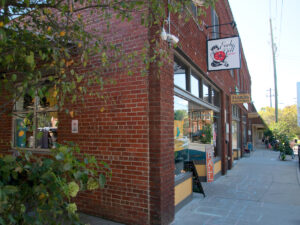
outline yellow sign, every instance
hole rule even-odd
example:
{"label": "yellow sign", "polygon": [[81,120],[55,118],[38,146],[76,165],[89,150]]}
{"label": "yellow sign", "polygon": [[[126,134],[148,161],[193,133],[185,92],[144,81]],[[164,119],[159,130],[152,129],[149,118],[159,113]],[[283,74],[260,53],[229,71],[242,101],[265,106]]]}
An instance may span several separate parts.
{"label": "yellow sign", "polygon": [[251,102],[250,98],[250,94],[233,94],[235,95],[231,95],[231,103],[234,104],[246,103],[250,103]]}
{"label": "yellow sign", "polygon": [[260,115],[256,112],[250,112],[252,113],[248,113],[248,118],[258,118],[259,116]]}

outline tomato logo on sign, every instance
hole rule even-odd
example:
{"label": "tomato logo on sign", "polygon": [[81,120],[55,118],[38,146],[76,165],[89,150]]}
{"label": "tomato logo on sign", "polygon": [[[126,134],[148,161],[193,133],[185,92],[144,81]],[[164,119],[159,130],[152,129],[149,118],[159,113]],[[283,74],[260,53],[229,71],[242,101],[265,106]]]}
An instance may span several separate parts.
{"label": "tomato logo on sign", "polygon": [[214,59],[218,61],[224,61],[226,57],[226,56],[225,52],[221,51],[219,51],[214,54]]}

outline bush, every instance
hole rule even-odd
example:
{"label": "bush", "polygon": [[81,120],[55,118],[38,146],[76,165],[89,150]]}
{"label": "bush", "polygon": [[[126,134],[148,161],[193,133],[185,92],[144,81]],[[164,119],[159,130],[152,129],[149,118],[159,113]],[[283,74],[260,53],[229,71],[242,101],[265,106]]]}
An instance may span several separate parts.
{"label": "bush", "polygon": [[277,136],[279,142],[278,145],[278,149],[280,152],[280,158],[281,160],[285,160],[287,154],[288,155],[293,155],[293,150],[290,146],[290,142],[288,136],[283,134]]}
{"label": "bush", "polygon": [[212,128],[210,124],[203,126],[203,129],[201,133],[200,139],[202,143],[211,143],[212,137]]}
{"label": "bush", "polygon": [[67,145],[59,145],[57,149],[51,150],[49,157],[39,157],[33,154],[29,151],[21,151],[18,157],[7,155],[0,159],[0,224],[5,225],[22,225],[73,224],[77,225],[81,224],[77,212],[77,207],[73,199],[79,191],[86,190],[93,190],[104,186],[106,182],[106,177],[111,176],[111,172],[109,166],[102,161],[99,165],[94,157],[85,155],[81,161],[75,156],[80,154],[79,148],[71,144]]}

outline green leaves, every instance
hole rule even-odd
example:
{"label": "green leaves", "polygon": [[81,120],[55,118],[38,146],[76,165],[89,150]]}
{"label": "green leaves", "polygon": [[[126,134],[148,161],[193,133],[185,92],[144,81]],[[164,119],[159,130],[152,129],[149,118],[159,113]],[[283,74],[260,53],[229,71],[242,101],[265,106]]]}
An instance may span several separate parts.
{"label": "green leaves", "polygon": [[25,61],[28,65],[29,63],[29,65],[33,70],[35,68],[35,64],[34,53],[31,51],[29,55],[25,56]]}
{"label": "green leaves", "polygon": [[[56,224],[58,218],[64,215],[69,215],[68,218],[71,222],[70,224],[80,224],[76,211],[76,204],[72,202],[72,198],[76,197],[78,192],[87,190],[92,191],[104,187],[108,178],[112,175],[108,164],[103,162],[98,163],[95,157],[87,155],[81,160],[74,155],[80,155],[80,149],[73,143],[68,145],[59,145],[57,149],[51,150],[51,155],[45,158],[34,155],[21,151],[19,158],[9,155],[0,158],[0,193],[0,224],[22,224],[26,225],[33,224]],[[32,218],[32,214],[37,215]]]}
{"label": "green leaves", "polygon": [[5,194],[13,194],[19,191],[18,187],[11,185],[7,185],[3,187],[2,190]]}
{"label": "green leaves", "polygon": [[10,163],[15,162],[16,158],[14,156],[10,155],[5,155],[5,158],[4,156],[3,161],[4,163],[8,163],[9,164]]}

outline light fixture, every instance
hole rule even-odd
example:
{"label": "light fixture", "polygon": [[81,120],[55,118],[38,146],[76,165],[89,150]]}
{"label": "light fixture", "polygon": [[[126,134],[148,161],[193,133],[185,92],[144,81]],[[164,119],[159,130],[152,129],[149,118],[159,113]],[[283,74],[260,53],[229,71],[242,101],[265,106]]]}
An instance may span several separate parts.
{"label": "light fixture", "polygon": [[161,34],[161,39],[165,41],[166,41],[168,36],[167,35],[167,34],[164,28],[163,27]]}
{"label": "light fixture", "polygon": [[161,39],[168,42],[173,44],[177,44],[179,42],[179,38],[172,34],[167,33],[163,27],[160,37],[161,35]]}
{"label": "light fixture", "polygon": [[204,4],[204,0],[192,0],[193,3],[198,6],[203,6]]}
{"label": "light fixture", "polygon": [[167,34],[167,40],[169,43],[176,44],[179,42],[179,38],[174,35],[170,34]]}

